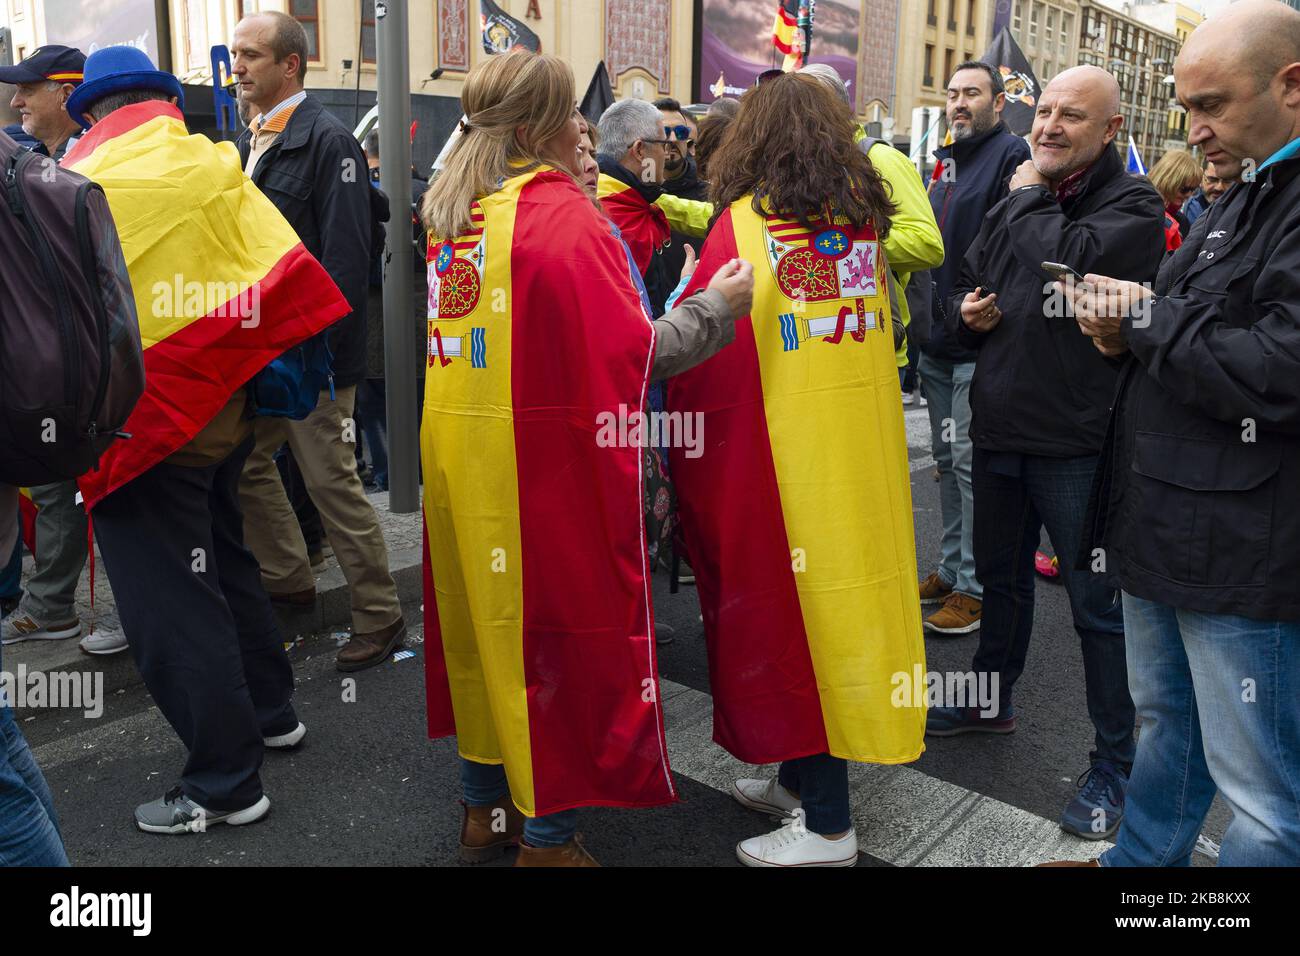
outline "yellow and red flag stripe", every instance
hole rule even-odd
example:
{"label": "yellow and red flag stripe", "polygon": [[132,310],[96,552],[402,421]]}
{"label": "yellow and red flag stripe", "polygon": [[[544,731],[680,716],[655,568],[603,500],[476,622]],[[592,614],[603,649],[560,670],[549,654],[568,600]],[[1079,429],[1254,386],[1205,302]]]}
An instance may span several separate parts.
{"label": "yellow and red flag stripe", "polygon": [[123,429],[133,437],[113,442],[95,470],[79,479],[87,508],[189,442],[251,377],[283,352],[332,324],[348,311],[347,302],[321,265],[306,251],[291,226],[242,171],[235,146],[188,133],[180,110],[165,102],[153,101],[122,107],[91,128],[61,162],[103,187],[118,231],[137,306],[147,388]]}
{"label": "yellow and red flag stripe", "polygon": [[668,381],[669,410],[703,416],[704,448],[695,458],[671,449],[671,465],[704,619],[713,695],[715,741],[745,762],[761,764],[821,753],[864,762],[901,763],[915,760],[923,750],[925,711],[911,696],[895,707],[898,674],[910,685],[924,669],[906,440],[899,402],[885,259],[874,229],[834,221],[805,226],[755,212],[747,195],[723,212],[707,240],[687,295],[705,287],[720,266],[735,256],[755,263],[755,286],[752,313],[736,323],[736,341],[706,362]]}
{"label": "yellow and red flag stripe", "polygon": [[570,175],[545,167],[511,178],[477,205],[472,249],[464,237],[429,240],[429,351],[421,435],[426,533],[426,678],[430,736],[457,735],[459,753],[469,761],[504,765],[514,803],[530,817],[584,805],[649,806],[675,800],[658,695],[642,504],[641,448],[602,440],[601,418],[643,408],[655,336],[633,281],[631,257]]}
{"label": "yellow and red flag stripe", "polygon": [[781,52],[787,55],[795,53],[796,47],[797,20],[799,8],[799,0],[778,0],[778,8],[773,21],[772,36],[774,46]]}
{"label": "yellow and red flag stripe", "polygon": [[635,188],[602,172],[598,178],[597,196],[610,220],[617,226],[632,255],[637,268],[643,276],[649,266],[653,252],[664,246],[671,239],[671,231],[665,212],[657,205],[646,200]]}

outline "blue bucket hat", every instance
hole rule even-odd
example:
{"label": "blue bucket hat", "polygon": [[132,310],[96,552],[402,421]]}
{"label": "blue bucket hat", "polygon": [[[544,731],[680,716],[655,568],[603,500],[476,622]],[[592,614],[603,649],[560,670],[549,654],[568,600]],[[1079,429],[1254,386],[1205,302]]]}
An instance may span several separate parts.
{"label": "blue bucket hat", "polygon": [[132,46],[110,46],[92,53],[85,62],[83,83],[69,96],[66,106],[69,115],[84,128],[90,128],[82,116],[96,101],[111,94],[131,90],[149,90],[177,97],[177,106],[183,109],[184,103],[183,91],[179,81],[173,74],[157,70],[146,53]]}

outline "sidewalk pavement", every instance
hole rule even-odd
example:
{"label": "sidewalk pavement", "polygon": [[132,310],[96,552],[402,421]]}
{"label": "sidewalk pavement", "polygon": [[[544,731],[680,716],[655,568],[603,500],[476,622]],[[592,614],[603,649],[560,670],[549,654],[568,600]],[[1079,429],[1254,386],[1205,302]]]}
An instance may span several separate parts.
{"label": "sidewalk pavement", "polygon": [[[93,669],[103,669],[109,690],[140,682],[128,652],[104,657],[88,655],[80,651],[78,639],[47,641],[29,641],[7,646],[3,651],[3,669],[12,673],[23,663],[28,673]],[[390,514],[388,492],[374,492],[367,496],[376,510],[387,547],[390,567],[402,604],[420,601],[422,596],[421,513]],[[324,571],[316,576],[317,599],[313,606],[293,610],[276,605],[276,611],[286,642],[292,642],[332,627],[342,633],[351,631],[350,601],[346,582],[335,558],[329,557]],[[83,571],[77,592],[76,607],[83,624],[83,634],[89,633],[92,618],[100,628],[121,628],[108,578],[97,548],[95,556],[95,596],[92,616],[89,563]],[[24,582],[31,567],[32,557],[24,556]],[[167,601],[167,595],[158,595],[161,601]],[[129,666],[115,666],[120,660]]]}

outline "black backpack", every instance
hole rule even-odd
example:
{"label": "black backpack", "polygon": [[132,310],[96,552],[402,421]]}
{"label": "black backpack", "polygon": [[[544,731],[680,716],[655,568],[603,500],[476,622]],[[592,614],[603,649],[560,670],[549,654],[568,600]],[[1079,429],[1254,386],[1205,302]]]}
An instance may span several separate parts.
{"label": "black backpack", "polygon": [[122,428],[144,389],[143,359],[135,302],[118,236],[103,189],[84,177],[56,165],[49,158],[22,147],[0,131],[0,484],[37,485],[76,478],[92,469]]}

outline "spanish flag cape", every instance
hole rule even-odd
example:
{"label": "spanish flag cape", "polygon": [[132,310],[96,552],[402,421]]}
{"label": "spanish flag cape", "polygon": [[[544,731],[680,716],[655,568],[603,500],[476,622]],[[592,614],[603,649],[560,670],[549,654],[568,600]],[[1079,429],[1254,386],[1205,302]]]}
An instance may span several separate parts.
{"label": "spanish flag cape", "polygon": [[602,424],[643,408],[653,354],[654,330],[633,283],[630,258],[599,211],[566,173],[544,166],[512,178],[472,207],[473,230],[451,240],[430,237],[427,371],[421,436],[427,550],[425,592],[427,702],[430,737],[457,734],[459,754],[474,762],[504,765],[514,803],[529,817],[584,805],[645,806],[675,801],[658,695],[642,506],[641,448],[613,446],[602,438]]}
{"label": "spanish flag cape", "polygon": [[253,375],[283,352],[333,323],[349,310],[345,300],[322,266],[306,251],[290,225],[242,171],[235,146],[188,133],[179,109],[159,100],[122,107],[89,129],[61,163],[102,186],[118,231],[137,306],[145,370],[146,389],[122,430],[133,437],[112,443],[97,468],[78,480],[87,508],[188,443]]}
{"label": "spanish flag cape", "polygon": [[797,222],[756,213],[747,195],[723,211],[705,244],[687,295],[705,286],[720,266],[737,255],[755,264],[753,312],[736,323],[736,341],[708,361],[668,381],[668,406],[674,411],[703,414],[704,449],[696,458],[670,450],[683,526],[701,601],[710,665],[716,742],[745,762],[761,764],[825,752],[856,761],[893,764],[913,761],[923,752],[924,706],[894,706],[898,677],[913,683],[924,664],[906,442],[898,389],[884,255],[874,229],[829,221],[808,229]]}
{"label": "spanish flag cape", "polygon": [[618,227],[640,274],[644,275],[650,264],[653,253],[671,240],[671,230],[666,215],[659,206],[649,201],[633,186],[605,172],[601,172],[598,179],[597,196],[606,214]]}

